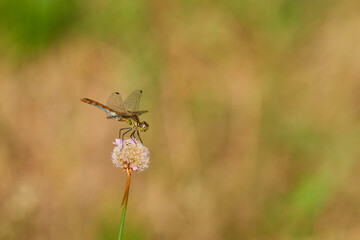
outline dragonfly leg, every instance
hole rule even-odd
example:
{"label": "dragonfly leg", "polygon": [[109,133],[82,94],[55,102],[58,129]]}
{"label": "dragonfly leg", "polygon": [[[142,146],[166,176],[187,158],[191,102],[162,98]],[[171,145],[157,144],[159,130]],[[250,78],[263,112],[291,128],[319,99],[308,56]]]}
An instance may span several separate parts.
{"label": "dragonfly leg", "polygon": [[135,130],[131,133],[130,137],[133,141],[136,145],[135,131],[137,130]]}
{"label": "dragonfly leg", "polygon": [[119,131],[119,138],[121,138],[121,131],[124,130],[129,130],[129,131],[133,128],[129,127],[127,128],[121,128]]}
{"label": "dragonfly leg", "polygon": [[125,130],[126,129],[128,130],[124,132],[121,136],[122,148],[121,146],[120,152],[123,148],[124,142],[125,133],[126,135],[130,130],[131,132],[132,128],[124,128],[120,129],[119,134],[121,134],[121,130]]}
{"label": "dragonfly leg", "polygon": [[139,133],[139,130],[136,130],[137,135],[139,140],[140,140],[141,144],[143,144],[142,140]]}

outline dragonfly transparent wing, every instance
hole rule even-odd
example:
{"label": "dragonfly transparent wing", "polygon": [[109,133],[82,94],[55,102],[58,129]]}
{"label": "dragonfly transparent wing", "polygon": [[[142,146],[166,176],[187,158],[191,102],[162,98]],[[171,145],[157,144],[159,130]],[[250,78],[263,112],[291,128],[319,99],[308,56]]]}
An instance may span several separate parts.
{"label": "dragonfly transparent wing", "polygon": [[137,112],[139,110],[139,106],[142,94],[142,90],[136,90],[130,94],[126,99],[124,103],[127,111],[130,112]]}
{"label": "dragonfly transparent wing", "polygon": [[144,113],[148,112],[148,110],[143,110],[141,111],[128,111],[128,113],[134,114],[138,116],[142,115]]}
{"label": "dragonfly transparent wing", "polygon": [[122,113],[126,113],[126,109],[122,100],[121,95],[117,92],[115,92],[111,94],[106,104],[106,106],[118,112]]}

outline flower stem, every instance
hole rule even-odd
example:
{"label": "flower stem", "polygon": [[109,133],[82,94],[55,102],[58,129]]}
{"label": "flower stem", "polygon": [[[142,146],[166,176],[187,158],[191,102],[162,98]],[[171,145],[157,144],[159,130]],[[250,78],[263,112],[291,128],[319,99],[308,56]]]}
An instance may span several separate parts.
{"label": "flower stem", "polygon": [[122,203],[122,214],[120,226],[118,238],[118,240],[121,240],[122,238],[123,227],[124,225],[126,212],[128,199],[130,186],[131,174],[131,170],[127,170],[127,181],[124,195]]}
{"label": "flower stem", "polygon": [[121,240],[122,236],[123,227],[125,218],[126,209],[125,205],[123,205],[122,212],[121,222],[119,231],[118,240]]}

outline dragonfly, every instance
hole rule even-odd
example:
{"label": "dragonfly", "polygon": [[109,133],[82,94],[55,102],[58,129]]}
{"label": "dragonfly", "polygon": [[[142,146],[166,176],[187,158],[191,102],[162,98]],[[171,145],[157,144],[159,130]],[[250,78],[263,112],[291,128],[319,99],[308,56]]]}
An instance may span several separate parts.
{"label": "dragonfly", "polygon": [[[130,132],[130,137],[135,143],[135,133],[136,133],[141,143],[143,143],[140,136],[139,131],[144,132],[149,129],[149,124],[145,121],[140,121],[139,116],[149,111],[146,110],[139,110],[140,101],[142,96],[142,90],[135,90],[123,102],[121,96],[119,92],[113,92],[108,99],[106,105],[96,101],[88,98],[79,99],[83,102],[94,106],[104,111],[109,114],[108,119],[113,119],[124,122],[128,123],[131,127],[121,128],[119,131],[119,138],[121,138],[123,143],[125,135]],[[120,133],[124,130],[123,134]]]}

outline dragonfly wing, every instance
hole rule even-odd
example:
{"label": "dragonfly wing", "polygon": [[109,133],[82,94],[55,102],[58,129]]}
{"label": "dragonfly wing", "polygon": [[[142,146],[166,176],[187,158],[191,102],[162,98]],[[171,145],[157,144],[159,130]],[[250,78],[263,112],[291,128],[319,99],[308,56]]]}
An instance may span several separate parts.
{"label": "dragonfly wing", "polygon": [[139,116],[147,112],[148,112],[148,110],[144,110],[142,111],[128,111],[129,113],[134,114],[138,116]]}
{"label": "dragonfly wing", "polygon": [[120,113],[126,113],[126,109],[122,100],[121,95],[117,92],[115,92],[111,94],[107,101],[106,106]]}
{"label": "dragonfly wing", "polygon": [[141,98],[142,94],[142,90],[136,90],[130,94],[126,99],[124,103],[127,111],[131,112],[135,112],[138,111]]}

